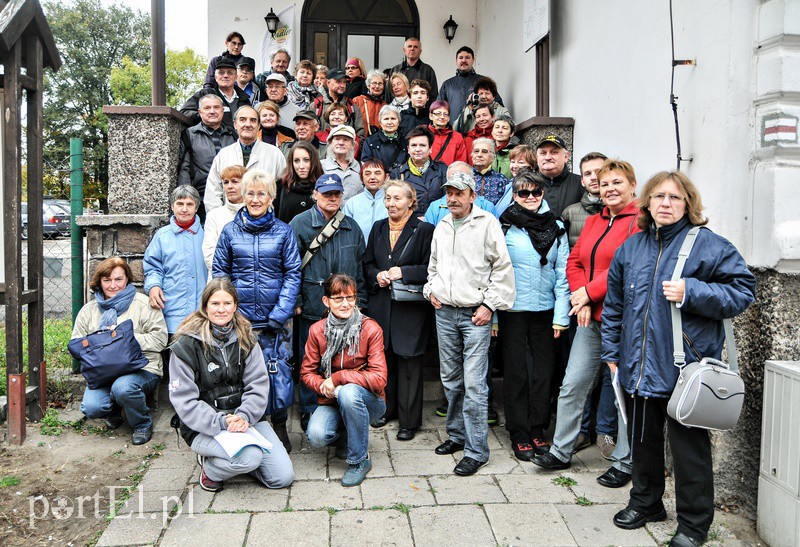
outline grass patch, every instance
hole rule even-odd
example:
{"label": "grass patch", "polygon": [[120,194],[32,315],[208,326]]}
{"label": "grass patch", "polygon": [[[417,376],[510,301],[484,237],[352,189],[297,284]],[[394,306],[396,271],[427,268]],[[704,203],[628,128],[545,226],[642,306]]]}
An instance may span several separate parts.
{"label": "grass patch", "polygon": [[19,478],[14,476],[5,476],[0,479],[0,488],[5,488],[18,485],[21,482]]}
{"label": "grass patch", "polygon": [[373,506],[369,508],[369,510],[374,511],[384,510],[386,508],[383,506],[376,505],[378,506]]}
{"label": "grass patch", "polygon": [[42,418],[40,424],[40,431],[42,435],[53,436],[60,436],[66,423],[60,420],[58,410],[52,407],[47,409],[46,413]]}
{"label": "grass patch", "polygon": [[109,512],[106,516],[107,521],[113,520],[143,479],[146,472],[149,468],[152,461],[162,455],[165,445],[161,443],[152,447],[152,451],[146,455],[140,464],[129,476],[131,484],[121,491],[121,495],[115,506]]}
{"label": "grass patch", "polygon": [[338,509],[337,509],[333,507],[327,507],[326,509],[329,515],[333,516],[334,515],[338,513]]}
{"label": "grass patch", "polygon": [[581,496],[576,499],[576,503],[579,505],[584,506],[591,506],[595,503],[585,497]]}
{"label": "grass patch", "polygon": [[389,507],[392,509],[399,511],[405,515],[408,515],[410,511],[410,507],[403,503],[397,503]]}
{"label": "grass patch", "polygon": [[578,484],[575,480],[569,477],[560,476],[551,480],[556,485],[566,487],[570,487],[574,486]]}

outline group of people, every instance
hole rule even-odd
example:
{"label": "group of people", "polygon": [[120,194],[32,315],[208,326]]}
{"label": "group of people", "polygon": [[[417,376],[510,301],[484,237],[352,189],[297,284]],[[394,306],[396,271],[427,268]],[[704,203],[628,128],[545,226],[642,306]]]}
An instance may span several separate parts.
{"label": "group of people", "polygon": [[[614,517],[615,525],[630,529],[664,518],[664,423],[673,449],[679,525],[671,545],[696,545],[705,541],[713,516],[713,476],[708,432],[684,427],[667,416],[665,407],[679,373],[672,363],[670,306],[677,305],[683,318],[684,350],[689,358],[720,357],[723,341],[722,320],[740,314],[755,298],[755,280],[736,248],[705,227],[679,281],[670,280],[683,238],[690,228],[707,224],[697,187],[679,170],[657,173],[639,191],[632,164],[594,152],[579,160],[580,175],[570,173],[568,144],[552,133],[532,144],[521,144],[493,81],[474,72],[474,52],[465,46],[456,53],[457,74],[438,87],[435,72],[420,59],[421,43],[413,37],[405,41],[405,61],[388,72],[367,71],[359,58],[349,59],[344,72],[300,61],[290,76],[288,52],[273,53],[271,71],[255,76],[253,59],[241,55],[244,38],[234,31],[226,40],[227,51],[211,60],[205,86],[183,108],[196,122],[181,137],[180,164],[169,225],[156,232],[144,256],[144,296],[133,289],[130,267],[118,257],[99,265],[90,285],[96,296],[77,317],[73,338],[129,319],[149,365],[103,389],[87,390],[82,407],[88,417],[104,417],[109,428],[120,427],[123,409],[138,445],[153,434],[145,395],[159,383],[165,357],[169,359],[169,392],[184,438],[201,460],[200,487],[216,492],[233,475],[247,472],[271,489],[293,482],[286,407],[267,412],[271,381],[265,363],[279,346],[296,361],[301,426],[313,446],[330,446],[349,464],[341,484],[360,485],[371,468],[369,431],[398,419],[397,440],[412,440],[422,425],[424,356],[431,341],[437,346],[447,440],[432,449],[441,456],[464,451],[453,473],[470,476],[490,461],[488,427],[497,420],[492,404],[492,369],[502,363],[505,424],[515,457],[549,471],[568,468],[575,452],[591,444],[590,417],[596,415],[597,444],[612,466],[596,480],[613,489],[633,482],[629,505]],[[213,437],[222,431],[242,432],[255,427],[274,447],[268,452],[251,446],[231,459]],[[610,383],[614,375],[627,395],[620,409]],[[557,409],[553,437],[548,435],[553,407]],[[596,386],[600,397],[595,411],[591,396]]]}

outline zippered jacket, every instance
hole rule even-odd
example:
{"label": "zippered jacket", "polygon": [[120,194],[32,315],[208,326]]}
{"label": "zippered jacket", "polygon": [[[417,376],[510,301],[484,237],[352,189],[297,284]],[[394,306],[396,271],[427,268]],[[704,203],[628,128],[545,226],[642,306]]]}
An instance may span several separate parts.
{"label": "zippered jacket", "polygon": [[[626,392],[644,397],[668,398],[674,390],[680,370],[674,366],[670,302],[663,295],[662,283],[671,279],[685,235],[693,227],[686,217],[674,224],[660,228],[654,226],[629,238],[617,251],[608,274],[608,291],[602,316],[602,362],[618,363],[620,383]],[[738,251],[729,241],[707,229],[701,229],[682,273],[685,284],[685,295],[680,307],[683,332],[683,349],[687,363],[698,361],[705,357],[720,358],[724,340],[723,318],[732,318],[746,310],[756,297],[755,279]]]}

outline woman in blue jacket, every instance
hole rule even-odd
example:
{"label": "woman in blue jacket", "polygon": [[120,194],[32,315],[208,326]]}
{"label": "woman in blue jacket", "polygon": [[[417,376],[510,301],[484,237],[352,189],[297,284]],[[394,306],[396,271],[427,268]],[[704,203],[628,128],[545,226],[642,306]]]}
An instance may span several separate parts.
{"label": "woman in blue jacket", "polygon": [[[520,460],[529,461],[536,451],[545,452],[548,447],[543,435],[550,422],[550,385],[555,363],[554,348],[551,338],[558,338],[569,326],[570,293],[566,275],[566,265],[569,254],[568,239],[562,222],[555,217],[544,200],[542,183],[532,171],[524,170],[513,181],[513,204],[503,212],[500,218],[513,268],[516,288],[516,298],[511,310],[498,312],[499,330],[505,366],[504,402],[506,423],[515,455]],[[529,353],[533,359],[533,369],[529,372],[527,364]]]}
{"label": "woman in blue jacket", "polygon": [[[276,336],[282,336],[282,349],[291,352],[290,327],[294,308],[300,289],[300,257],[293,232],[289,225],[276,218],[272,203],[276,194],[275,178],[263,171],[251,170],[243,176],[242,185],[245,207],[239,210],[233,220],[223,228],[218,241],[212,268],[212,277],[230,277],[240,298],[239,310],[251,323],[258,336],[259,344],[267,357],[271,356]],[[273,414],[273,427],[289,453],[291,446],[286,429],[286,412]]]}
{"label": "woman in blue jacket", "polygon": [[144,291],[149,297],[150,307],[162,310],[170,337],[176,332],[178,326],[186,317],[197,309],[208,277],[208,272],[203,258],[202,245],[204,234],[197,211],[201,201],[198,191],[190,185],[176,186],[171,195],[171,206],[173,213],[168,226],[163,227],[157,231],[147,248],[143,259],[144,281]]}
{"label": "woman in blue jacket", "polygon": [[688,362],[698,361],[705,357],[720,359],[724,341],[723,320],[741,314],[755,300],[755,279],[739,252],[730,242],[707,229],[701,229],[679,281],[671,281],[680,248],[687,233],[692,227],[705,225],[700,196],[694,184],[680,171],[658,173],[647,182],[639,200],[641,232],[630,237],[615,254],[608,275],[608,288],[602,316],[602,359],[618,376],[621,386],[629,395],[626,399],[629,433],[633,458],[632,485],[628,506],[614,516],[614,522],[619,528],[636,529],[649,522],[667,519],[662,500],[664,490],[664,425],[666,421],[674,467],[678,528],[669,545],[678,546],[700,545],[705,541],[714,516],[713,477],[710,440],[707,429],[685,427],[667,416],[666,408],[680,371],[673,363],[671,305],[676,303],[682,315],[684,350]]}

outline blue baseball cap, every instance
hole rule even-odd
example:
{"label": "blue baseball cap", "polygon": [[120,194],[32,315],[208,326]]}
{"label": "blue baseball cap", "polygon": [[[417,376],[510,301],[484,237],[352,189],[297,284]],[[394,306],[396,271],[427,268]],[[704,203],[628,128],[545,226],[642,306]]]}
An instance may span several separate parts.
{"label": "blue baseball cap", "polygon": [[344,190],[341,178],[335,174],[324,174],[316,181],[315,190],[321,193],[325,193],[335,191],[343,192]]}

